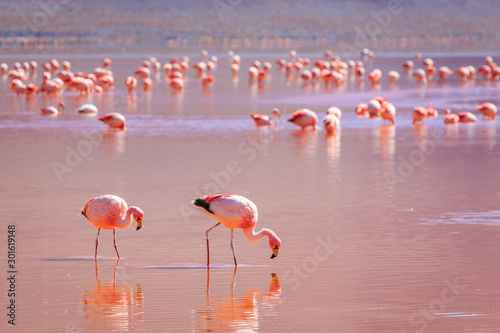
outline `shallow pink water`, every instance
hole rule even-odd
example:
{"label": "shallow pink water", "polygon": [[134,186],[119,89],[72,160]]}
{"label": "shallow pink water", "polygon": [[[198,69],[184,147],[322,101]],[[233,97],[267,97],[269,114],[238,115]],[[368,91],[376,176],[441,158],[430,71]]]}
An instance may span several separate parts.
{"label": "shallow pink water", "polygon": [[[6,235],[8,225],[16,225],[17,255],[16,330],[23,333],[37,330],[73,332],[102,331],[169,331],[214,332],[230,331],[451,332],[496,332],[500,329],[498,277],[500,273],[499,211],[496,195],[500,188],[497,122],[481,121],[476,124],[444,127],[442,113],[447,106],[458,113],[488,100],[498,105],[499,85],[481,81],[464,87],[453,76],[444,84],[420,88],[404,74],[394,89],[384,79],[378,92],[348,82],[346,89],[325,91],[322,86],[302,88],[300,80],[286,79],[284,73],[274,69],[265,89],[249,88],[246,70],[251,59],[274,60],[274,56],[244,56],[238,82],[231,81],[227,58],[220,56],[214,88],[204,93],[192,69],[184,93],[173,93],[161,74],[155,78],[155,88],[149,93],[137,92],[129,96],[124,90],[124,78],[132,73],[143,59],[116,59],[112,67],[117,79],[117,91],[82,98],[69,91],[57,98],[42,96],[30,100],[12,95],[6,78],[0,81],[0,147],[5,162],[0,182],[2,227]],[[229,231],[219,227],[211,233],[212,270],[206,271],[205,231],[215,222],[189,205],[200,194],[232,192],[248,197],[258,205],[260,217],[258,226],[273,229],[283,242],[279,257],[271,261],[267,241],[249,243],[240,231],[234,232],[239,268],[233,271]],[[145,211],[143,230],[117,230],[118,247],[123,258],[116,264],[111,232],[101,232],[97,271],[93,257],[96,231],[79,213],[88,199],[107,193],[117,194]],[[306,106],[321,115],[332,104],[343,109],[341,133],[329,138],[324,131],[300,131],[284,121],[292,111]],[[384,126],[382,121],[356,118],[353,107],[379,94],[389,99],[398,110],[396,127]],[[112,133],[93,118],[79,117],[73,110],[88,101],[97,105],[102,113],[117,111],[127,115],[127,131]],[[246,113],[268,113],[277,106],[285,113],[278,129],[255,128]],[[411,126],[411,109],[432,102],[442,116],[426,120],[424,126]],[[484,55],[434,58],[438,66],[482,65]],[[62,98],[67,110],[59,120],[38,115],[40,106],[55,105]],[[405,57],[379,57],[366,68],[399,69]],[[88,59],[70,58],[74,70],[89,71],[102,64],[100,56]],[[8,304],[6,279],[2,279],[2,309]],[[5,316],[1,327],[12,329]],[[67,166],[56,172],[53,166]],[[40,72],[33,82],[41,82]]]}

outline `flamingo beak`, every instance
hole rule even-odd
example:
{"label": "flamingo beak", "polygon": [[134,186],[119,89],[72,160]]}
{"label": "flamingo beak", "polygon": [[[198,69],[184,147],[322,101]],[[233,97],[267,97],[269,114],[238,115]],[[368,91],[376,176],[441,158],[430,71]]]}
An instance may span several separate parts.
{"label": "flamingo beak", "polygon": [[137,220],[137,229],[135,230],[139,230],[142,226],[142,218],[138,217]]}
{"label": "flamingo beak", "polygon": [[278,256],[279,249],[277,245],[273,250],[273,255],[272,253],[271,259],[272,259]]}

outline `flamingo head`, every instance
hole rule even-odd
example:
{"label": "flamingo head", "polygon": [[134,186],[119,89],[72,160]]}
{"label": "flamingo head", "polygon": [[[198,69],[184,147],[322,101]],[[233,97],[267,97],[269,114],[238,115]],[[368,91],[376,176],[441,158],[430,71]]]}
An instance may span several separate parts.
{"label": "flamingo head", "polygon": [[279,238],[274,234],[272,234],[269,238],[269,243],[270,247],[272,250],[272,254],[271,259],[272,259],[278,256],[279,249],[281,246],[281,242]]}
{"label": "flamingo head", "polygon": [[278,108],[275,108],[272,110],[272,114],[275,116],[281,116],[281,114]]}
{"label": "flamingo head", "polygon": [[137,227],[136,230],[139,230],[142,226],[142,221],[144,216],[144,212],[139,208],[137,207],[133,207],[133,213],[134,219],[135,219],[137,223]]}

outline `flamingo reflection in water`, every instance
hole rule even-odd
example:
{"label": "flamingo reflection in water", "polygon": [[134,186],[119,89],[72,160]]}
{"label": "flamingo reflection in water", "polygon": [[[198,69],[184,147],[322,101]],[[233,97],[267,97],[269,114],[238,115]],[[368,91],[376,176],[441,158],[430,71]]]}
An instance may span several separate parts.
{"label": "flamingo reflection in water", "polygon": [[270,282],[268,291],[264,292],[259,288],[251,288],[242,296],[235,296],[235,279],[237,267],[235,267],[232,279],[230,297],[226,298],[222,298],[216,297],[210,294],[210,268],[207,268],[207,296],[206,309],[200,310],[196,310],[196,320],[195,331],[200,332],[217,332],[240,331],[258,331],[259,327],[259,323],[263,321],[265,317],[275,316],[274,308],[281,303],[281,285],[277,274],[271,273],[272,278]]}
{"label": "flamingo reflection in water", "polygon": [[118,259],[114,267],[113,281],[101,282],[99,278],[99,269],[97,259],[95,262],[95,268],[97,284],[90,287],[85,291],[81,302],[83,309],[87,330],[118,331],[128,331],[132,329],[141,329],[144,325],[144,300],[143,291],[141,285],[137,284],[135,292],[130,284],[117,284],[116,279],[118,264],[120,259]]}

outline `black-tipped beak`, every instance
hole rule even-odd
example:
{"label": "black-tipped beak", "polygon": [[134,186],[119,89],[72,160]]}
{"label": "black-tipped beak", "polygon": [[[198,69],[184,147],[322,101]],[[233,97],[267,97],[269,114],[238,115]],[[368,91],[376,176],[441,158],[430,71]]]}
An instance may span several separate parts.
{"label": "black-tipped beak", "polygon": [[137,226],[136,230],[139,230],[142,226],[142,220],[141,218],[137,218]]}
{"label": "black-tipped beak", "polygon": [[273,255],[272,253],[271,259],[273,259],[278,256],[279,248],[276,246],[273,250]]}

